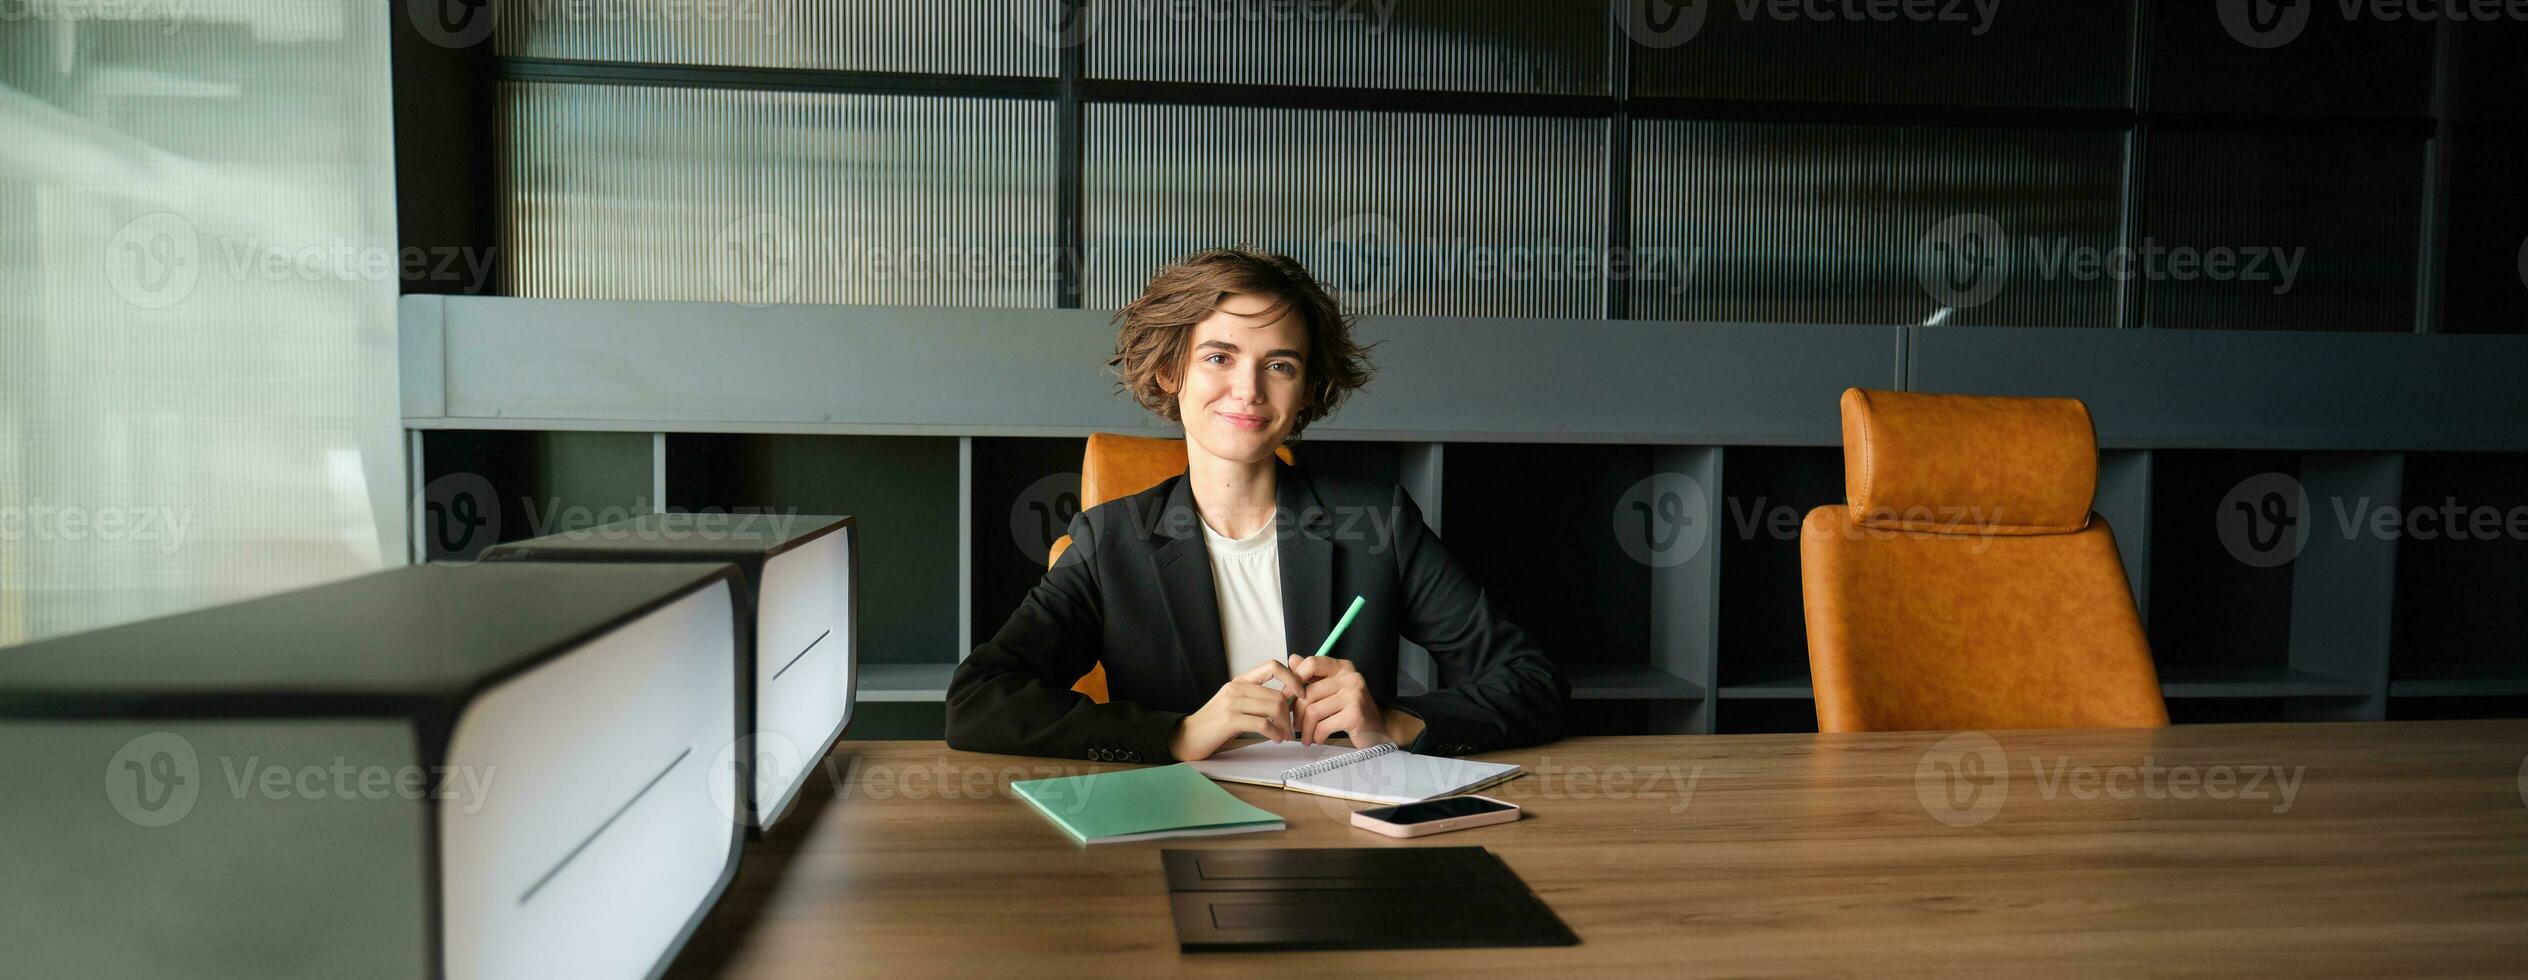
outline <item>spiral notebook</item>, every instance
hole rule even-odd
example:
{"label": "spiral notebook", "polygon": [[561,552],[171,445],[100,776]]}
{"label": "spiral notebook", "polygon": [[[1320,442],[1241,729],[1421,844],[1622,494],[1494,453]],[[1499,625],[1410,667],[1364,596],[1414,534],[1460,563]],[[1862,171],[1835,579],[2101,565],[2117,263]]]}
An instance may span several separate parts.
{"label": "spiral notebook", "polygon": [[1216,754],[1208,759],[1187,764],[1213,780],[1271,786],[1318,795],[1387,804],[1412,803],[1474,790],[1512,778],[1523,771],[1518,765],[1482,762],[1409,753],[1393,742],[1355,749],[1325,745],[1309,746],[1296,742],[1257,742]]}

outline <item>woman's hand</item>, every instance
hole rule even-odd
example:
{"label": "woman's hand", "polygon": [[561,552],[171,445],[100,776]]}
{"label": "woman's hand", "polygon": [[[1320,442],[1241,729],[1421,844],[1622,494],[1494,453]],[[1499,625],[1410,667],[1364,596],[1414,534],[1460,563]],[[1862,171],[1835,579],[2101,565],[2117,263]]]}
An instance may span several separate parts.
{"label": "woman's hand", "polygon": [[[1180,722],[1171,740],[1170,752],[1179,762],[1204,760],[1241,734],[1259,734],[1279,742],[1293,738],[1289,717],[1293,694],[1303,688],[1302,679],[1283,663],[1267,661],[1222,685],[1208,702]],[[1272,680],[1280,680],[1284,688],[1280,692],[1262,686]]]}
{"label": "woman's hand", "polygon": [[1330,656],[1299,657],[1292,670],[1302,680],[1299,737],[1305,745],[1321,744],[1327,736],[1337,732],[1347,733],[1355,746],[1365,746],[1389,740],[1382,711],[1367,692],[1365,678],[1350,661]]}

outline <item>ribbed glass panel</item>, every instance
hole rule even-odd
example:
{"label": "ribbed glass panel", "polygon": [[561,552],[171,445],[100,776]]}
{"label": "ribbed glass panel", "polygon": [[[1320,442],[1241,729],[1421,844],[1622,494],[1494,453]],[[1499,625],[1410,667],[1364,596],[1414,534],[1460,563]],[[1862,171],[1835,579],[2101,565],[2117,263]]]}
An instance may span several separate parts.
{"label": "ribbed glass panel", "polygon": [[2442,332],[2528,334],[2528,197],[2518,190],[2519,175],[2528,163],[2528,131],[2486,129],[2462,131],[2450,140],[2446,241],[2441,253],[2445,263]]}
{"label": "ribbed glass panel", "polygon": [[[1661,0],[1617,0],[1616,6],[1660,10],[1660,19],[1631,21],[1636,95],[1888,104],[2112,107],[2126,104],[2133,16],[2130,1],[2016,4],[1958,2],[1900,5],[1707,1],[1698,5],[1669,4]],[[1908,19],[1906,10],[1918,10],[1929,19]],[[1666,7],[1681,11],[1681,19],[1666,18]]]}
{"label": "ribbed glass panel", "polygon": [[506,121],[503,266],[511,292],[520,296],[790,303],[1051,307],[1056,292],[1051,103],[1041,101],[577,84],[509,83],[503,86]]}
{"label": "ribbed glass panel", "polygon": [[1092,78],[1528,93],[1599,94],[1607,91],[1608,14],[1602,4],[1527,0],[1094,0],[1085,55]]}
{"label": "ribbed glass panel", "polygon": [[1634,129],[1632,239],[1637,248],[1676,255],[1693,274],[1690,280],[1633,281],[1630,312],[1635,318],[1830,323],[1921,324],[1946,307],[1944,323],[2112,327],[2118,282],[2101,274],[2084,275],[2065,260],[2117,244],[2122,136],[2111,134],[1735,123],[1641,122]]}
{"label": "ribbed glass panel", "polygon": [[2226,274],[2165,275],[2149,282],[2147,326],[2166,327],[2404,332],[2413,329],[2422,153],[2421,142],[2337,134],[2151,132],[2145,228],[2151,245],[2201,256],[2223,249],[2236,256]]}
{"label": "ribbed glass panel", "polygon": [[1055,74],[1060,0],[997,0],[991,3],[944,3],[927,0],[496,0],[500,8],[495,47],[501,56],[692,65],[948,73],[1001,76],[1048,77]]}
{"label": "ribbed glass panel", "polygon": [[1085,201],[1086,305],[1113,309],[1135,298],[1157,267],[1200,248],[1250,243],[1296,256],[1359,311],[1383,314],[1463,314],[1574,317],[1603,315],[1604,295],[1596,260],[1604,240],[1604,123],[1597,120],[1093,104],[1086,109]]}
{"label": "ribbed glass panel", "polygon": [[[395,237],[389,23],[372,0],[307,0],[300,3],[0,4],[0,336],[0,646],[319,583],[401,562],[405,508],[395,374],[395,305],[402,260]],[[12,954],[11,969],[37,975],[140,970],[110,958],[48,963],[39,944],[32,962]]]}
{"label": "ribbed glass panel", "polygon": [[[2451,15],[2432,11],[2465,9],[2461,3],[2393,5],[2350,2],[2269,3],[2264,0],[2225,0],[2217,3],[2160,1],[2153,5],[2149,96],[2154,111],[2329,116],[2364,115],[2417,117],[2429,113],[2435,29]],[[2458,38],[2506,28],[2478,17],[2450,25]],[[2481,85],[2515,89],[2519,63],[2512,61]]]}

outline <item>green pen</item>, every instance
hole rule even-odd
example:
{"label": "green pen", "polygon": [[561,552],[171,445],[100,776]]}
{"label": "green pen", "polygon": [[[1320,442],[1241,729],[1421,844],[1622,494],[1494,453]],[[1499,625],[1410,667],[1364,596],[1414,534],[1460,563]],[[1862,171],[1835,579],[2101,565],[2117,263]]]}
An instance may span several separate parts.
{"label": "green pen", "polygon": [[1327,656],[1339,638],[1365,606],[1365,596],[1356,596],[1350,606],[1330,632],[1316,652],[1314,656]]}
{"label": "green pen", "polygon": [[[1322,643],[1314,655],[1320,657],[1329,656],[1333,646],[1365,606],[1365,596],[1358,594]],[[1287,699],[1291,706],[1287,717],[1294,733],[1298,731],[1298,702],[1294,691],[1293,696]]]}

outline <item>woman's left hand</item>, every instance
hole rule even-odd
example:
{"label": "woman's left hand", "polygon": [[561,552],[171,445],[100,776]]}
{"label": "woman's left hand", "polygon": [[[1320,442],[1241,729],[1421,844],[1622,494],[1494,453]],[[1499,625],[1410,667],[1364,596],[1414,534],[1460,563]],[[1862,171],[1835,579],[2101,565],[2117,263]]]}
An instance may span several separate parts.
{"label": "woman's left hand", "polygon": [[1335,657],[1314,656],[1297,658],[1292,665],[1293,672],[1305,683],[1300,699],[1298,734],[1305,745],[1321,744],[1332,732],[1348,733],[1354,746],[1363,746],[1391,740],[1386,734],[1383,713],[1368,693],[1365,679],[1350,661]]}

